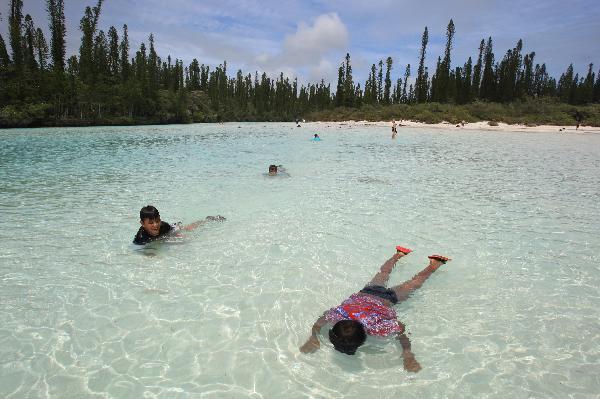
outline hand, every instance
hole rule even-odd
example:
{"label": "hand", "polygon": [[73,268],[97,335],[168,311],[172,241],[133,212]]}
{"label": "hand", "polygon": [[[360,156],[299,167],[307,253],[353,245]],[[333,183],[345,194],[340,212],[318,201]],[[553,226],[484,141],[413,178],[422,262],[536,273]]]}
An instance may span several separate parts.
{"label": "hand", "polygon": [[420,365],[412,352],[406,352],[404,353],[403,354],[403,361],[404,369],[407,371],[416,373],[422,369]]}
{"label": "hand", "polygon": [[312,353],[316,351],[320,348],[320,344],[318,338],[315,336],[311,336],[307,341],[305,344],[300,347],[300,351],[303,353]]}

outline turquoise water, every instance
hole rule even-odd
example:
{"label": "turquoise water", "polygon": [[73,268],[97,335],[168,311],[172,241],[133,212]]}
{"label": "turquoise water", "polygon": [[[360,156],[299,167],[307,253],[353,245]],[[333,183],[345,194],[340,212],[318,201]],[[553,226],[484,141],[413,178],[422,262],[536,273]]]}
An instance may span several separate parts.
{"label": "turquoise water", "polygon": [[[403,128],[392,142],[388,126],[236,124],[19,130],[0,131],[0,211],[2,218],[0,257],[0,397],[7,398],[338,398],[391,397],[427,398],[593,398],[600,390],[600,136],[591,134],[509,133]],[[321,350],[308,356],[298,352],[319,314],[363,287],[399,243],[415,250],[398,263],[390,282],[399,283],[425,267],[428,254],[441,253],[453,257],[410,299],[396,308],[411,337],[412,349],[423,368],[417,375],[404,372],[398,346],[393,340],[372,339],[353,357],[334,351],[323,332]],[[130,243],[139,226],[138,211],[146,203],[157,206],[164,221],[189,223],[209,215],[223,214],[228,221],[208,224],[184,236],[141,251]],[[270,163],[285,165],[290,178],[264,177]],[[316,131],[323,141],[310,141]]]}

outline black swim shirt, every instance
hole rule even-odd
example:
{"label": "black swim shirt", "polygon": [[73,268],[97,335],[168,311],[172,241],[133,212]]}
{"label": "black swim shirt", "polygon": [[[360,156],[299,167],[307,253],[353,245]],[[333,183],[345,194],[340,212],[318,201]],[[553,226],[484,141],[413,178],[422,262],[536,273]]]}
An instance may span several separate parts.
{"label": "black swim shirt", "polygon": [[162,238],[170,232],[174,228],[166,222],[162,221],[159,230],[159,236],[150,236],[141,226],[139,229],[135,237],[134,238],[133,243],[139,245],[144,245],[155,240]]}

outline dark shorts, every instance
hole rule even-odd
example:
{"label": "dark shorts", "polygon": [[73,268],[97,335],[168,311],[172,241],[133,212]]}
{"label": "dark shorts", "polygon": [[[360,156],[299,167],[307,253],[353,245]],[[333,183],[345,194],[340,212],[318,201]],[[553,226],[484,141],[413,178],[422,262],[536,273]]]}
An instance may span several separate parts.
{"label": "dark shorts", "polygon": [[398,300],[396,293],[391,289],[382,286],[374,285],[367,285],[359,292],[368,294],[382,298],[392,302],[392,304],[397,304]]}

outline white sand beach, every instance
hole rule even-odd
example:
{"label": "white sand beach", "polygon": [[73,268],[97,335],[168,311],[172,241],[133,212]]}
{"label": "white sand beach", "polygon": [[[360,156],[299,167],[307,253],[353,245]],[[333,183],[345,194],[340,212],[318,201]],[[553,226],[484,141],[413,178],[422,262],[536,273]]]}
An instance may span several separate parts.
{"label": "white sand beach", "polygon": [[[464,123],[464,125],[457,125],[446,122],[431,124],[407,120],[397,121],[399,132],[404,128],[420,128],[477,130],[503,132],[537,132],[576,133],[600,133],[600,127],[587,126],[581,125],[578,129],[573,125],[564,126],[552,125],[538,125],[534,126],[519,124],[508,124],[500,122],[495,126],[490,125],[489,122],[485,121],[470,123]],[[336,125],[343,126],[366,126],[389,127],[391,130],[391,121],[381,121],[377,122],[365,121],[351,121],[340,122],[307,122],[303,125],[327,125],[332,126]]]}

